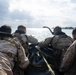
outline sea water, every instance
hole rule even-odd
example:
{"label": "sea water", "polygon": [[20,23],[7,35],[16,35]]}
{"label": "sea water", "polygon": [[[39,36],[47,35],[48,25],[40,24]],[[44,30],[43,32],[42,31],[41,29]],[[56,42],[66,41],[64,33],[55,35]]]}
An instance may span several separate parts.
{"label": "sea water", "polygon": [[[26,34],[29,35],[31,35],[38,39],[38,41],[42,41],[46,38],[48,37],[52,37],[53,36],[51,32],[50,33],[49,29],[45,28],[27,28]],[[72,29],[62,29],[62,31],[66,33],[68,35],[72,37]],[[16,30],[14,27],[13,32]],[[52,31],[54,30],[52,29],[51,29]]]}

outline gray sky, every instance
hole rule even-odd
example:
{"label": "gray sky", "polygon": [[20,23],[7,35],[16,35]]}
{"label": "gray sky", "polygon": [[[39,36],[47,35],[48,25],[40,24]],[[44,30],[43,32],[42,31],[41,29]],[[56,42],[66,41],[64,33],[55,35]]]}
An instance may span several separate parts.
{"label": "gray sky", "polygon": [[10,26],[15,27],[21,24],[25,25],[27,27],[33,28],[37,28],[45,26],[51,27],[58,26],[63,26],[61,27],[67,26],[71,26],[75,27],[76,25],[76,0],[0,0],[0,25],[7,24],[12,25]]}

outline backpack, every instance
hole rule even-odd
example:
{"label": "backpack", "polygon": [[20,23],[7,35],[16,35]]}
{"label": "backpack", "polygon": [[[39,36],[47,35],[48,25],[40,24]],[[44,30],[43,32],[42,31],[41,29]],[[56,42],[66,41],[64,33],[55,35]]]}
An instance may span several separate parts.
{"label": "backpack", "polygon": [[62,60],[65,53],[67,49],[72,43],[73,42],[71,37],[70,37],[66,35],[56,35],[52,38],[51,43],[51,47],[53,48],[56,61],[57,61],[57,65],[60,66]]}
{"label": "backpack", "polygon": [[64,49],[66,49],[71,45],[73,41],[71,37],[66,35],[57,35],[52,38],[52,42],[51,43],[53,48],[61,50]]}

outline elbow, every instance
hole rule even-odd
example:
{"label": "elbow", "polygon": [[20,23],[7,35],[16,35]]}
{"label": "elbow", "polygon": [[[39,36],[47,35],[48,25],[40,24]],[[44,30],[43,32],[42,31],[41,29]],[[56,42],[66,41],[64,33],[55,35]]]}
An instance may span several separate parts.
{"label": "elbow", "polygon": [[25,60],[23,63],[22,62],[20,66],[22,69],[26,69],[28,67],[29,63],[28,57],[26,60],[25,58]]}

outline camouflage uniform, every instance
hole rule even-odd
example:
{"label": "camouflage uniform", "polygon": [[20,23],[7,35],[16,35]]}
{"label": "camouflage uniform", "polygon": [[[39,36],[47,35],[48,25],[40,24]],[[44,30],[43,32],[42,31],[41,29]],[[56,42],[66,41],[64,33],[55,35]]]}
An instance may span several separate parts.
{"label": "camouflage uniform", "polygon": [[[67,45],[67,43],[66,44],[65,43],[60,44],[60,43],[62,40],[60,40],[59,36],[64,36],[64,35],[56,35],[52,37],[49,37],[49,38],[45,39],[45,41],[41,42],[39,44],[40,47],[47,47],[50,46],[50,48],[53,48],[54,51],[54,53],[56,57],[57,63],[59,67],[61,63],[61,60],[62,60],[63,56],[66,51],[66,48],[68,48],[68,47],[64,48],[64,46],[66,46]],[[70,41],[68,45],[70,46],[72,42],[72,38],[68,36],[68,38],[70,39]],[[63,40],[64,42],[65,40]],[[59,40],[60,40],[60,41]]]}
{"label": "camouflage uniform", "polygon": [[62,61],[60,71],[65,73],[63,74],[66,75],[76,75],[76,41],[74,41],[71,46],[67,49],[67,52],[66,52]]}
{"label": "camouflage uniform", "polygon": [[31,44],[38,44],[38,40],[32,36],[29,36],[24,34],[14,33],[14,36],[18,38],[20,42],[26,51],[26,55],[28,53],[28,49],[29,45],[28,47],[29,42]]}
{"label": "camouflage uniform", "polygon": [[[29,61],[25,54],[24,50],[20,45],[18,41],[15,42],[18,44],[19,44],[19,48],[17,48],[17,47],[13,42],[15,41],[12,39],[10,37],[8,41],[8,38],[4,38],[6,39],[0,40],[0,75],[13,75],[12,70],[14,66],[14,61],[17,54],[17,50],[18,52],[18,58],[20,63],[19,64],[20,67],[24,69],[25,68],[28,66],[29,62]],[[10,41],[11,39],[11,43]]]}

